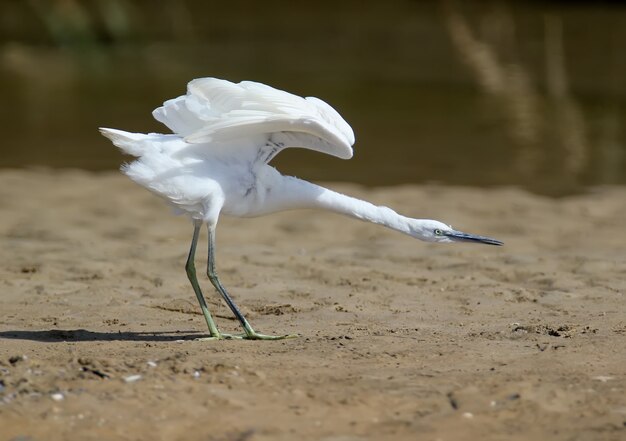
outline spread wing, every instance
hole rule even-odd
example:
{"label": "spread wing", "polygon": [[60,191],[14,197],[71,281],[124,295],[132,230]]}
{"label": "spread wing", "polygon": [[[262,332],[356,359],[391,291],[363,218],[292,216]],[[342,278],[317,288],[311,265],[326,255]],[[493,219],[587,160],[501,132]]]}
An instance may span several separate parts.
{"label": "spread wing", "polygon": [[303,98],[256,82],[244,81],[237,84],[224,80],[212,78],[202,78],[191,81],[188,85],[187,94],[167,101],[153,112],[153,116],[189,143],[195,144],[227,141],[264,135],[266,142],[259,147],[270,149],[268,161],[281,150],[288,147],[302,147],[321,152],[344,159],[350,159],[353,153],[352,146],[355,141],[354,134],[351,128],[335,109],[320,99],[312,97]]}

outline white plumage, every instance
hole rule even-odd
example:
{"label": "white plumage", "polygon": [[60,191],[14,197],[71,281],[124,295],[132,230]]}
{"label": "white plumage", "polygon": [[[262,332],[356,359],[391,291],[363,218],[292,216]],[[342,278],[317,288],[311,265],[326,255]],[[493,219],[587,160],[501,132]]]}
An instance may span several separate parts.
{"label": "white plumage", "polygon": [[[498,240],[459,232],[438,221],[406,218],[386,207],[378,207],[366,202],[340,194],[300,179],[282,175],[268,164],[283,148],[302,147],[345,159],[352,157],[355,139],[352,129],[336,110],[322,100],[312,97],[303,98],[256,82],[244,81],[237,84],[214,78],[200,78],[188,83],[187,94],[167,101],[153,112],[154,117],[168,127],[174,134],[142,134],[104,128],[100,131],[123,151],[138,158],[122,167],[123,172],[134,181],[167,200],[180,212],[188,214],[194,221],[194,233],[186,269],[208,325],[211,338],[277,339],[289,336],[269,336],[256,333],[243,316],[219,281],[215,269],[215,228],[220,215],[254,216],[292,208],[322,208],[388,227],[422,240],[437,242],[469,241],[500,245]],[[226,335],[219,332],[207,308],[195,275],[194,256],[201,223],[208,224],[209,241],[208,272],[210,280],[243,326],[245,333],[239,336]]]}
{"label": "white plumage", "polygon": [[264,196],[270,185],[280,185],[276,170],[266,165],[277,154],[286,147],[302,147],[347,159],[352,157],[353,131],[335,110],[323,101],[313,97],[303,98],[256,82],[246,81],[237,84],[214,78],[203,78],[190,81],[187,94],[167,101],[153,112],[154,117],[173,131],[175,135],[145,134],[130,133],[112,129],[100,130],[125,152],[141,159],[125,166],[123,170],[131,179],[163,197],[183,212],[187,212],[194,218],[211,222],[220,212],[240,216],[252,216],[268,212],[278,201],[270,207]]}
{"label": "white plumage", "polygon": [[188,94],[166,102],[153,112],[154,117],[175,133],[184,137],[186,142],[194,143],[224,142],[262,134],[288,132],[292,134],[290,141],[298,143],[289,147],[302,147],[320,151],[345,159],[352,158],[352,146],[355,140],[352,129],[333,108],[321,100],[313,97],[302,98],[257,82],[246,81],[236,84],[223,80],[212,78],[204,78],[191,81],[188,85]]}

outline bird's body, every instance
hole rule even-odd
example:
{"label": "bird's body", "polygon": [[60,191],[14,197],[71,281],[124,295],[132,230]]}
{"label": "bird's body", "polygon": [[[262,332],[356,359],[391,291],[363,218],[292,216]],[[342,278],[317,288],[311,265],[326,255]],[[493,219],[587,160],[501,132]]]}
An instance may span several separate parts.
{"label": "bird's body", "polygon": [[354,135],[351,128],[333,108],[317,98],[304,98],[254,82],[233,83],[213,78],[203,78],[189,82],[187,94],[166,102],[152,113],[155,118],[170,128],[174,134],[141,134],[112,129],[101,129],[102,133],[125,152],[139,158],[121,169],[134,181],[167,200],[178,211],[186,214],[194,221],[194,234],[187,266],[188,274],[204,313],[212,338],[223,338],[208,311],[195,276],[194,256],[200,225],[207,223],[209,234],[209,278],[240,321],[246,333],[241,338],[275,338],[255,333],[232,301],[219,281],[215,272],[214,245],[215,228],[220,214],[242,217],[257,216],[287,209],[304,208],[321,208],[382,225],[426,241],[450,242],[464,240],[500,245],[498,240],[461,233],[438,221],[405,217],[386,207],[379,207],[296,178],[282,175],[268,163],[282,150],[289,147],[303,147],[346,159],[351,158]]}

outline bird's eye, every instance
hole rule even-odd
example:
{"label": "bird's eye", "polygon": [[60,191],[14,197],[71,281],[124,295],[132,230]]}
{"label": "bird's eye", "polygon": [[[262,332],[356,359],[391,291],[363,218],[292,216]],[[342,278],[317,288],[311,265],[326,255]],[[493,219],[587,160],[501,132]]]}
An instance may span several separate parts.
{"label": "bird's eye", "polygon": [[438,229],[436,229],[435,228],[434,233],[436,236],[440,236],[444,234],[443,233],[442,230]]}

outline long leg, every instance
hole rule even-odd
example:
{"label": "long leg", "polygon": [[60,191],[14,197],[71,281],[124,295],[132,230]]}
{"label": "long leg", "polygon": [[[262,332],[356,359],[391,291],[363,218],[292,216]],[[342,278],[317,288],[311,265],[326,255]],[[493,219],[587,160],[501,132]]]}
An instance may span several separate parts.
{"label": "long leg", "polygon": [[194,224],[194,231],[188,258],[185,266],[186,272],[196,295],[208,327],[211,338],[218,339],[222,337],[209,311],[204,297],[201,291],[196,275],[195,262],[194,264],[196,247],[202,222],[195,219]]}
{"label": "long leg", "polygon": [[227,304],[244,329],[245,333],[240,338],[262,340],[273,340],[296,337],[298,335],[283,335],[277,336],[260,334],[256,332],[245,318],[225,289],[218,278],[215,266],[215,227],[209,224],[208,229],[208,234],[209,238],[208,245],[208,251],[207,274],[212,284]]}

